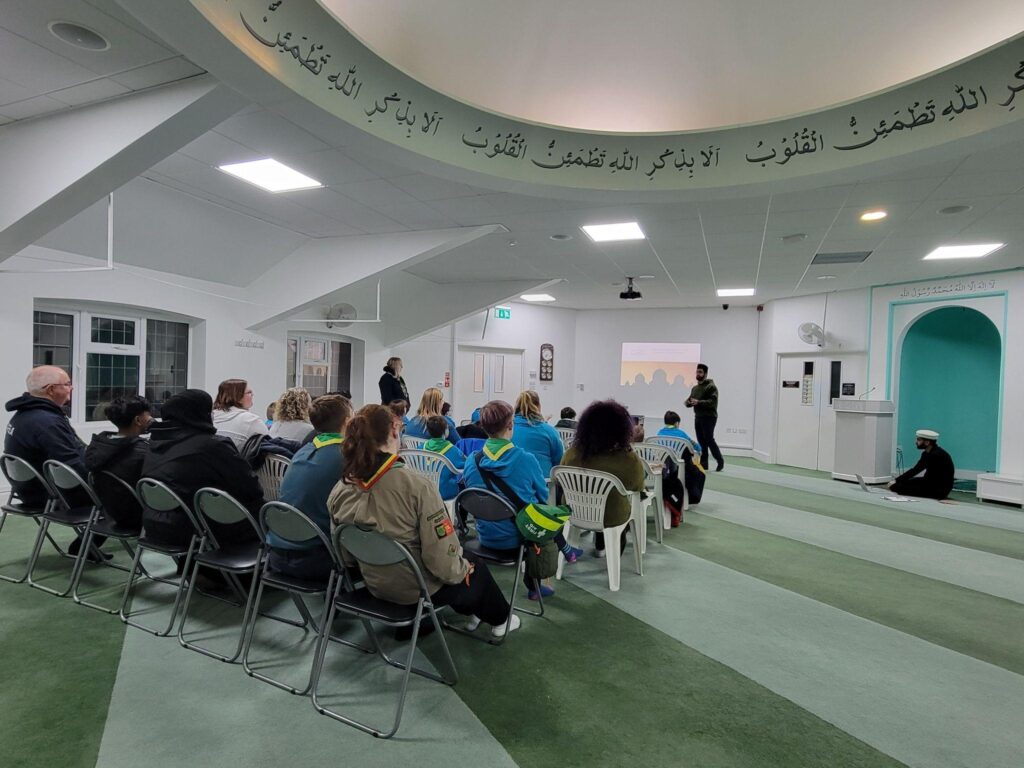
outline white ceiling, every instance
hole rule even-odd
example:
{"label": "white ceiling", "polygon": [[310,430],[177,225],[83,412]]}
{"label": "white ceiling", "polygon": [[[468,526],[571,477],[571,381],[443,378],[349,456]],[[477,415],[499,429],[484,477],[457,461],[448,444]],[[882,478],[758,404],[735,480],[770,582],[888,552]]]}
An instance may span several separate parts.
{"label": "white ceiling", "polygon": [[712,2],[653,0],[624,4],[619,0],[472,0],[388,0],[384,14],[380,0],[319,0],[380,56],[432,88],[483,108],[537,122],[592,130],[647,132],[691,130],[761,121],[797,114],[854,99],[930,73],[1024,31],[1024,5],[1017,0],[862,0],[856,2],[716,0]]}
{"label": "white ceiling", "polygon": [[[326,115],[314,120],[285,102],[270,110],[254,104],[155,166],[115,194],[115,260],[235,285],[246,285],[310,238],[341,237],[500,223],[510,229],[417,265],[409,272],[437,283],[471,283],[496,280],[563,281],[547,289],[566,308],[716,306],[715,288],[757,286],[755,298],[730,300],[733,305],[752,304],[787,296],[1024,265],[1024,140],[884,175],[865,169],[858,180],[836,186],[748,198],[687,203],[598,203],[497,192],[412,171],[390,156],[374,157],[345,144],[339,124]],[[272,195],[217,171],[216,165],[271,155],[326,183],[322,189]],[[105,208],[101,202],[42,238],[39,245],[100,257],[105,255]],[[970,241],[1005,241],[1009,246],[980,262],[921,262],[921,258],[939,243]],[[581,225],[636,219],[650,240],[631,244],[594,245],[578,230]],[[809,266],[816,251],[874,251],[865,263],[827,268]],[[645,301],[627,305],[616,298],[625,275],[654,275],[638,284]],[[37,61],[39,78],[64,66],[64,56],[49,52]],[[862,224],[858,214],[872,207],[885,207],[891,215],[880,223]],[[972,205],[972,210],[950,217],[936,210],[954,204]],[[800,243],[785,246],[779,238],[800,231],[808,236]],[[126,23],[121,34],[132,41],[140,32]],[[571,234],[570,241],[551,241],[552,234]]]}

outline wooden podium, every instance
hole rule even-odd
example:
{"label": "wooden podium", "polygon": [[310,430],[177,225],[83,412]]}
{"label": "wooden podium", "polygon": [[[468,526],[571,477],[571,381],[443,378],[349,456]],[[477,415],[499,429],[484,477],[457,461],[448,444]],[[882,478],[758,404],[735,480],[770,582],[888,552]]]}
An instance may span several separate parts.
{"label": "wooden podium", "polygon": [[832,474],[833,479],[856,482],[858,473],[868,485],[886,483],[892,480],[893,457],[892,456],[894,403],[888,400],[869,400],[838,398],[832,404],[836,419],[834,468]]}

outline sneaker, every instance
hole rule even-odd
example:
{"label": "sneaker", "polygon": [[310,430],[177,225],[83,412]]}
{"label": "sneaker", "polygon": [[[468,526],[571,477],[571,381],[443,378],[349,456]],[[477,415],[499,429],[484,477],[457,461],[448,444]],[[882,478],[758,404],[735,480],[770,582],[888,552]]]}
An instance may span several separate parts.
{"label": "sneaker", "polygon": [[566,562],[571,564],[577,562],[579,558],[583,556],[583,550],[579,548],[569,547],[569,552],[564,554]]}
{"label": "sneaker", "polygon": [[528,590],[528,599],[532,601],[536,601],[541,597],[548,598],[554,595],[555,591],[552,587],[542,584],[539,591],[535,590]]}
{"label": "sneaker", "polygon": [[504,635],[506,631],[506,625],[508,625],[507,631],[510,632],[517,630],[521,625],[521,619],[514,613],[510,613],[509,619],[503,623],[492,627],[491,633],[493,637],[500,637]]}
{"label": "sneaker", "polygon": [[597,558],[606,558],[606,551],[603,549],[595,549],[593,555]]}
{"label": "sneaker", "polygon": [[471,632],[477,629],[481,623],[481,619],[474,615],[469,618],[464,627],[464,629]]}

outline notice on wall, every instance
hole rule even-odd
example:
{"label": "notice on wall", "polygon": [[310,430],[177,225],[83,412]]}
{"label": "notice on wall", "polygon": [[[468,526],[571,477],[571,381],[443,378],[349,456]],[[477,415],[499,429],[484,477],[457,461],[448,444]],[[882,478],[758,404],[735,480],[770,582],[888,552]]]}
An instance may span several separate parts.
{"label": "notice on wall", "polygon": [[814,402],[814,380],[812,374],[805,374],[802,379],[801,396],[801,405],[808,406],[813,406]]}
{"label": "notice on wall", "polygon": [[841,392],[842,396],[846,397],[855,395],[855,391],[856,387],[855,383],[851,383],[843,382],[841,388]]}
{"label": "notice on wall", "polygon": [[783,380],[782,384],[782,388],[799,388],[800,382],[796,380]]}

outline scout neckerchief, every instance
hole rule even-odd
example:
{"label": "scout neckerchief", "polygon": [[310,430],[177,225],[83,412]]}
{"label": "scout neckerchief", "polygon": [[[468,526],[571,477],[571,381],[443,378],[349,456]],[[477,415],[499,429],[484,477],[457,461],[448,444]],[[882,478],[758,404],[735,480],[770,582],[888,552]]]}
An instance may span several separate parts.
{"label": "scout neckerchief", "polygon": [[425,450],[431,451],[443,455],[453,447],[451,442],[443,438],[432,438],[424,444]]}
{"label": "scout neckerchief", "polygon": [[316,449],[331,445],[336,445],[340,444],[344,441],[344,437],[338,433],[320,433],[313,439],[312,443]]}
{"label": "scout neckerchief", "polygon": [[356,480],[356,484],[364,491],[370,490],[384,475],[388,471],[397,464],[403,465],[403,463],[397,454],[390,454],[372,476],[365,481]]}
{"label": "scout neckerchief", "polygon": [[491,461],[496,461],[515,446],[511,441],[502,439],[490,438],[486,442],[483,448],[483,452]]}

